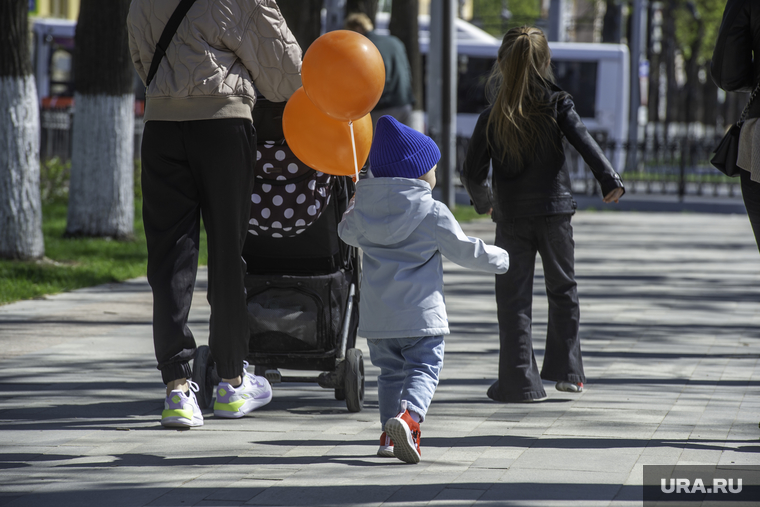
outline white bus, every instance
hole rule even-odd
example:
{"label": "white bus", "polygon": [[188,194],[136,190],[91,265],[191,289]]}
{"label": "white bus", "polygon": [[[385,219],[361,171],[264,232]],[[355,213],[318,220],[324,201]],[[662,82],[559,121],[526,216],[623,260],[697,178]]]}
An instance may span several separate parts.
{"label": "white bus", "polygon": [[[583,43],[566,43],[550,42],[554,72],[559,86],[572,95],[578,112],[590,132],[610,145],[614,144],[619,146],[627,142],[629,118],[629,53],[626,45],[618,44]],[[458,72],[457,95],[457,137],[466,139],[470,138],[478,116],[488,105],[485,92],[485,84],[495,62],[501,41],[468,22],[457,18],[455,24],[457,36]],[[424,59],[429,45],[429,16],[420,16],[420,49]],[[378,33],[388,33],[388,13],[378,13],[376,20]],[[613,164],[620,171],[623,167],[624,154],[622,149],[615,149]]]}
{"label": "white bus", "polygon": [[[626,142],[628,127],[629,89],[629,58],[627,46],[617,44],[562,43],[550,42],[553,69],[559,86],[572,95],[577,111],[590,131],[602,135],[607,141]],[[473,44],[458,46],[458,64],[457,135],[466,136],[471,134],[478,116],[488,105],[485,93],[485,82],[495,62],[497,47]]]}

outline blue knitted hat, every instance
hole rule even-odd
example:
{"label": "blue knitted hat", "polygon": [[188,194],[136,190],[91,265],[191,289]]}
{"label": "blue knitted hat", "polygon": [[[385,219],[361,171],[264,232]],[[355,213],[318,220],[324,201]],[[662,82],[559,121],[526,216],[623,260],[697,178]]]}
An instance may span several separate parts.
{"label": "blue knitted hat", "polygon": [[371,173],[376,177],[400,177],[416,179],[430,171],[438,162],[441,156],[439,149],[431,138],[413,129],[402,124],[390,116],[381,116],[377,123],[376,130],[369,157]]}

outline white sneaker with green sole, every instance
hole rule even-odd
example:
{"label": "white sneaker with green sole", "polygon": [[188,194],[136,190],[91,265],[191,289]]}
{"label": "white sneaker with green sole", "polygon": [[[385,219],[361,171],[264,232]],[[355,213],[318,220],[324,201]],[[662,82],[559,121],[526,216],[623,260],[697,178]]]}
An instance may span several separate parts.
{"label": "white sneaker with green sole", "polygon": [[244,368],[242,376],[242,382],[240,386],[234,387],[225,382],[221,382],[216,389],[216,400],[214,404],[214,416],[224,418],[240,418],[254,410],[268,404],[272,398],[272,388],[266,378],[249,373],[244,369],[248,367],[248,362],[244,362]]}
{"label": "white sneaker with green sole", "polygon": [[169,393],[165,400],[165,405],[162,414],[161,424],[165,427],[193,427],[202,426],[204,422],[202,413],[199,407],[195,394],[199,388],[197,384],[192,381],[188,381],[190,390],[186,393],[181,390],[174,390]]}

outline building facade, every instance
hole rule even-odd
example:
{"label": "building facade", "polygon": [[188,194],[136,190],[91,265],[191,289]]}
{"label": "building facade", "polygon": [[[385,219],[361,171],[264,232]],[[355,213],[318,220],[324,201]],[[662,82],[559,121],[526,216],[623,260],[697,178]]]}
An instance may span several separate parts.
{"label": "building facade", "polygon": [[29,11],[30,17],[49,18],[57,18],[75,20],[78,18],[80,4],[80,0],[29,0]]}

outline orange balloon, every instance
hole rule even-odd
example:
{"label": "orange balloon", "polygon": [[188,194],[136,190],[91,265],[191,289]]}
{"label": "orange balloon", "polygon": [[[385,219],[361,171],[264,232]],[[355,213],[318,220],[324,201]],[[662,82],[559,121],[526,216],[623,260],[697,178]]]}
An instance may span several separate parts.
{"label": "orange balloon", "polygon": [[[284,134],[288,145],[299,160],[316,170],[332,175],[345,176],[355,175],[354,160],[349,122],[338,120],[327,115],[314,105],[301,87],[291,97],[285,107],[282,120]],[[361,169],[368,157],[372,141],[372,123],[370,115],[366,114],[363,118],[353,121],[353,126],[358,168]]]}
{"label": "orange balloon", "polygon": [[331,117],[345,121],[361,119],[374,108],[381,96],[385,83],[385,69],[381,54],[372,42],[361,34],[347,30],[335,30],[322,35],[311,44],[303,58],[301,73],[303,86],[309,98],[318,108]]}

